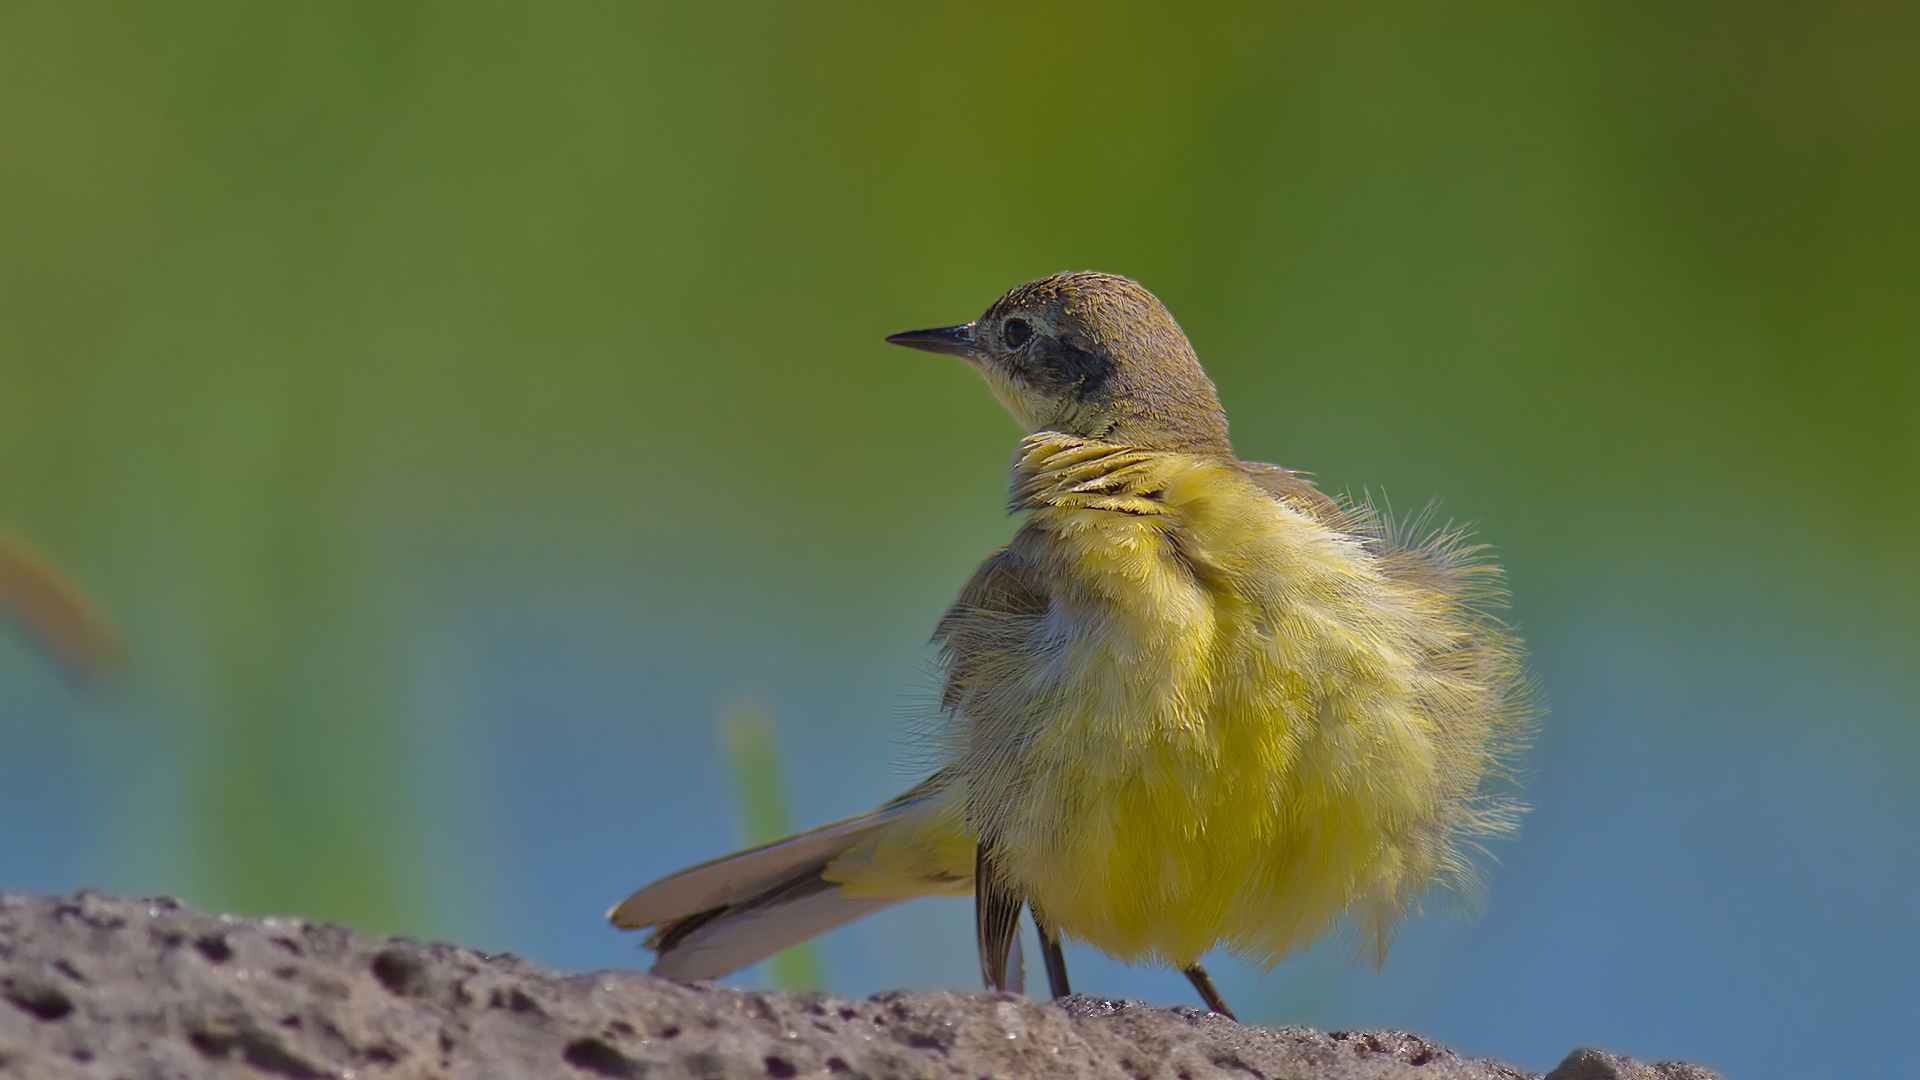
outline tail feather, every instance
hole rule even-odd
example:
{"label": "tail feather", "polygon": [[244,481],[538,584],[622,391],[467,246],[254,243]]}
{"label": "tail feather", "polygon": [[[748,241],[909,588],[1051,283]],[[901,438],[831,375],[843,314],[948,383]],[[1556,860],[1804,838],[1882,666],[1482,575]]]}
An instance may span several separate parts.
{"label": "tail feather", "polygon": [[767,845],[729,855],[674,873],[635,892],[607,913],[610,921],[620,929],[634,929],[656,924],[671,923],[718,909],[752,902],[773,888],[810,873],[816,878],[827,862],[861,841],[884,823],[885,809],[816,828]]}
{"label": "tail feather", "polygon": [[619,928],[656,927],[644,944],[657,952],[653,974],[683,980],[717,978],[839,926],[896,903],[898,899],[849,898],[822,876],[832,860],[864,841],[891,819],[894,805],[864,815],[832,823],[765,846],[730,855],[678,872],[639,890],[609,912],[608,918]]}
{"label": "tail feather", "polygon": [[651,969],[653,974],[684,981],[716,978],[764,959],[786,948],[900,902],[895,898],[848,898],[829,883],[821,882],[819,890],[739,907],[717,909],[695,925],[682,926],[700,918],[696,916],[660,929],[657,960]]}
{"label": "tail feather", "polygon": [[[942,787],[944,776],[937,774],[879,809],[680,871],[635,892],[607,914],[612,924],[623,929],[655,927],[644,944],[657,952],[653,973],[681,980],[715,978],[761,960],[781,950],[903,900],[907,895],[849,897],[823,876],[835,860],[861,846]],[[936,876],[934,892],[951,886],[954,880]]]}

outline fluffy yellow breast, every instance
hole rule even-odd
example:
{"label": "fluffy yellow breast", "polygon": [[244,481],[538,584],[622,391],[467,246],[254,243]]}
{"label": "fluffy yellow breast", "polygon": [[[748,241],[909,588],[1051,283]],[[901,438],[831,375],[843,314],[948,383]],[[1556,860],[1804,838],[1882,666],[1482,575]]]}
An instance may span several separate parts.
{"label": "fluffy yellow breast", "polygon": [[947,663],[946,777],[913,836],[895,843],[954,862],[957,838],[989,837],[1000,869],[1059,930],[1126,961],[1158,960],[1185,967],[1219,944],[1266,965],[1308,946],[1346,917],[1376,958],[1383,956],[1394,924],[1431,885],[1456,883],[1469,873],[1455,840],[1506,828],[1510,815],[1484,790],[1526,723],[1511,644],[1470,602],[1474,570],[1453,538],[1424,546],[1395,544],[1357,511],[1328,512],[1329,501],[1277,496],[1252,468],[1224,458],[1148,452],[1043,432],[1028,439],[1015,469],[1015,506],[1031,513],[1011,544],[983,567],[939,628]]}

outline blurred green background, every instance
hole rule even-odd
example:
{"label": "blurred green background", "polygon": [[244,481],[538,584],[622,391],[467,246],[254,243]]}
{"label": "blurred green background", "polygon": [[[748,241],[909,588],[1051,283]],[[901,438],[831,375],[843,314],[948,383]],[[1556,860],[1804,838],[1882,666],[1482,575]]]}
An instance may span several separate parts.
{"label": "blurred green background", "polygon": [[[867,809],[913,779],[901,731],[928,707],[925,636],[972,566],[1011,532],[1001,495],[1016,428],[960,364],[884,346],[884,333],[969,319],[1010,284],[1065,268],[1133,275],[1169,303],[1219,384],[1240,451],[1415,510],[1433,496],[1499,548],[1551,711],[1532,763],[1528,828],[1499,851],[1488,914],[1474,925],[1420,920],[1378,977],[1317,952],[1266,977],[1215,960],[1225,993],[1250,1020],[1404,1027],[1543,1070],[1574,1044],[1701,1060],[1743,1077],[1885,1072],[1899,1043],[1826,1033],[1899,1026],[1920,1011],[1920,793],[1920,7],[1889,1],[1667,3],[859,4],[5,3],[0,27],[0,518],[80,579],[120,625],[132,660],[120,679],[76,685],[20,626],[0,626],[0,888],[172,893],[220,910],[293,913],[517,952],[576,969],[645,961],[599,914],[633,887],[745,838],[714,717],[746,694],[774,716],[795,819],[807,824]],[[975,983],[967,904],[924,900],[828,937],[820,961],[836,991]],[[1187,1002],[1183,981],[1074,952],[1080,988]]]}

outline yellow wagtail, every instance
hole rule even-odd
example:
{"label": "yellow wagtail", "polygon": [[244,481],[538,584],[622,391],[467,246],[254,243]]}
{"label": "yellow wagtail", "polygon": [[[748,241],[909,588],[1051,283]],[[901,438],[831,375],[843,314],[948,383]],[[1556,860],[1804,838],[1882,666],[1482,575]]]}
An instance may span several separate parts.
{"label": "yellow wagtail", "polygon": [[1011,471],[1011,510],[1027,515],[1013,540],[979,567],[934,632],[945,678],[935,747],[944,766],[915,788],[872,812],[682,871],[635,892],[608,915],[621,928],[653,926],[654,972],[677,979],[715,978],[846,922],[915,895],[974,895],[982,974],[990,988],[1007,988],[1020,908],[1032,910],[1054,996],[1069,993],[1060,941],[1079,939],[1122,961],[1179,967],[1214,1011],[1228,1013],[1199,959],[1219,944],[1267,969],[1345,922],[1377,966],[1399,921],[1432,888],[1474,889],[1473,841],[1513,829],[1516,807],[1497,790],[1532,721],[1517,644],[1488,609],[1500,600],[1500,576],[1455,529],[1418,537],[1362,505],[1327,497],[1299,473],[1235,458],[1216,391],[1172,316],[1143,286],[1111,274],[1061,273],[1014,288],[972,323],[893,335],[889,342],[965,359],[1026,430]]}

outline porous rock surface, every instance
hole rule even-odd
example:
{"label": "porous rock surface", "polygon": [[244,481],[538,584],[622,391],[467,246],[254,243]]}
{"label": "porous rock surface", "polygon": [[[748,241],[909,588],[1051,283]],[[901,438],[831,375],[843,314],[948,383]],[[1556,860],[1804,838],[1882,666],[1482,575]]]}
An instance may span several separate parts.
{"label": "porous rock surface", "polygon": [[[1310,1029],[1245,1027],[1209,1014],[1078,996],[1056,1006],[1007,995],[890,992],[865,1000],[681,985],[634,972],[558,975],[516,958],[394,938],[370,940],[343,928],[291,919],[250,920],[204,915],[171,900],[116,899],[85,892],[74,897],[0,895],[0,1077],[150,1079],[195,1077],[362,1078],[747,1078],[1114,1078],[1118,1080],[1512,1080],[1530,1075],[1493,1062],[1463,1058],[1418,1036],[1394,1032],[1321,1033]],[[1708,1080],[1714,1074],[1685,1064],[1644,1065],[1583,1049],[1550,1074],[1550,1080]]]}

